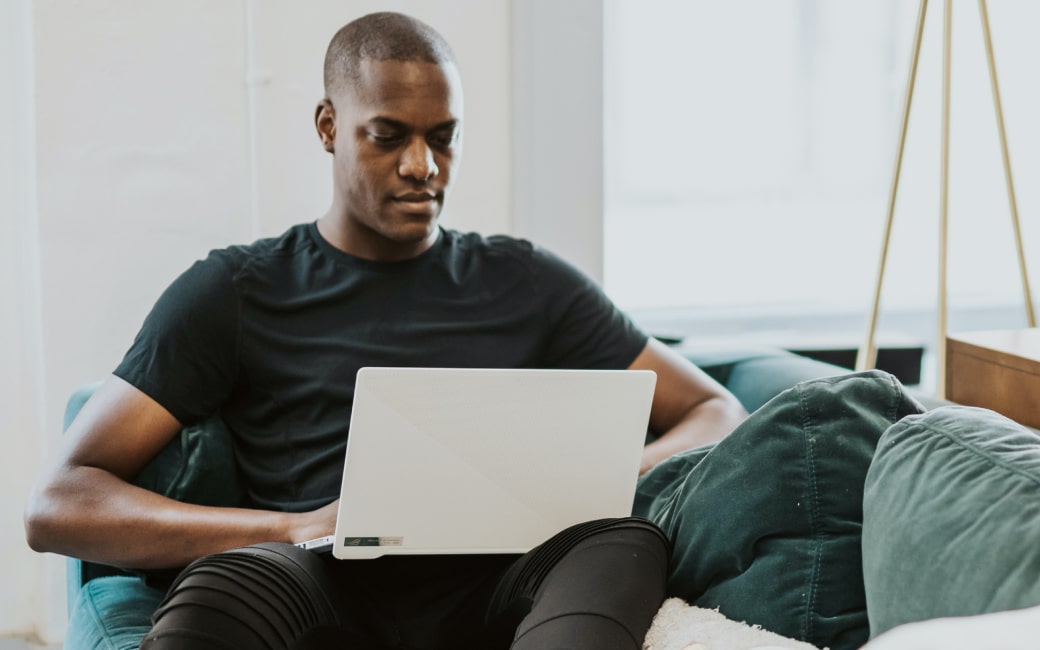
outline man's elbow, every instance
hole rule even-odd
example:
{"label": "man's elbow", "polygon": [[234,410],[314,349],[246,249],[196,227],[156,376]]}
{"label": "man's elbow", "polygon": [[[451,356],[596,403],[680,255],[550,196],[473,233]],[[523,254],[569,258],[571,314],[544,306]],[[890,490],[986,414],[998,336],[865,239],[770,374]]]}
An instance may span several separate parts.
{"label": "man's elbow", "polygon": [[60,535],[61,514],[64,510],[57,499],[47,487],[38,485],[32,492],[27,500],[23,513],[23,523],[28,546],[33,550],[39,552],[54,552],[55,541]]}
{"label": "man's elbow", "polygon": [[26,541],[29,547],[36,552],[46,552],[48,548],[46,531],[48,527],[46,522],[47,518],[31,499],[27,504],[23,514],[23,523],[25,531]]}
{"label": "man's elbow", "polygon": [[725,437],[750,415],[737,398],[728,392],[717,396],[709,400],[712,404],[717,416],[719,423],[720,439]]}
{"label": "man's elbow", "polygon": [[727,392],[724,398],[726,402],[726,410],[730,415],[738,424],[749,416],[749,412],[745,408],[738,398],[732,394]]}

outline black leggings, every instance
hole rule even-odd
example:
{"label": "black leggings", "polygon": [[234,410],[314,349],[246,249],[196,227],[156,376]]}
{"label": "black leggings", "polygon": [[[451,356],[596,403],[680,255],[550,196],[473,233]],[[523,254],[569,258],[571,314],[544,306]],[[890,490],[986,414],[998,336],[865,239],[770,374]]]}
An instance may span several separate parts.
{"label": "black leggings", "polygon": [[523,556],[388,556],[374,560],[339,561],[286,544],[264,543],[202,558],[183,570],[153,618],[154,626],[140,646],[144,649],[284,649],[288,650],[440,648],[494,650],[565,649],[638,650],[665,593],[670,546],[662,532],[650,522],[636,518],[591,521],[567,529]]}

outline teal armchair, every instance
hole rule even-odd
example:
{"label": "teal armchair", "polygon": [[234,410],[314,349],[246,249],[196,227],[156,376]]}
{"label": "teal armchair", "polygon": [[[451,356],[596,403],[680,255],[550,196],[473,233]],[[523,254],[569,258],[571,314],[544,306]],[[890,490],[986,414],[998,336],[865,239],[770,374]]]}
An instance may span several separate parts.
{"label": "teal armchair", "polygon": [[[176,572],[145,572],[118,568],[71,558],[66,561],[69,621],[65,650],[83,650],[97,648],[136,648],[150,624],[150,616],[164,595],[166,586]],[[184,429],[137,477],[135,484],[184,502],[229,507],[244,505],[245,491],[239,479],[232,449],[230,433],[218,417],[212,417]],[[846,373],[845,369],[772,348],[761,348],[704,352],[680,346],[678,350],[734,393],[748,411],[753,411],[784,390],[803,380]],[[92,383],[74,391],[67,404],[64,420],[65,429],[100,384]]]}

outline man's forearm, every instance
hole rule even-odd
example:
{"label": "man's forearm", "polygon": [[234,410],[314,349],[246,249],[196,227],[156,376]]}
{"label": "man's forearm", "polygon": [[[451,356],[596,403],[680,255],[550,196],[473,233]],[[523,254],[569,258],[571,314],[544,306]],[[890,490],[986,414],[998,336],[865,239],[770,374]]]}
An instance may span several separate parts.
{"label": "man's forearm", "polygon": [[204,555],[263,541],[295,542],[294,534],[304,534],[306,516],[249,509],[208,507],[182,503],[129,484],[101,469],[80,466],[58,473],[31,496],[25,515],[27,539],[33,550],[56,553],[126,568],[151,569],[183,566]]}

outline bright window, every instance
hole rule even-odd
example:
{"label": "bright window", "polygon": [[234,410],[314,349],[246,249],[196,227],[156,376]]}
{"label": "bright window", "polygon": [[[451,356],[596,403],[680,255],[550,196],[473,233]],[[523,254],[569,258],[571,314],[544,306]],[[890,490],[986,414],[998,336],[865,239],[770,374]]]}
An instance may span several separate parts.
{"label": "bright window", "polygon": [[[867,311],[872,297],[919,3],[900,0],[829,2],[806,0],[734,0],[728,1],[610,0],[605,8],[605,287],[627,309],[682,307],[767,310],[792,305]],[[1021,304],[1021,292],[977,3],[954,2],[949,279],[951,305]],[[929,5],[882,307],[934,307],[937,285],[941,94],[942,2]],[[1034,70],[1040,47],[1032,32],[1040,21],[1040,3],[1008,0],[990,3],[990,19],[1032,286],[1040,286],[1040,120],[1040,89]]]}

